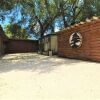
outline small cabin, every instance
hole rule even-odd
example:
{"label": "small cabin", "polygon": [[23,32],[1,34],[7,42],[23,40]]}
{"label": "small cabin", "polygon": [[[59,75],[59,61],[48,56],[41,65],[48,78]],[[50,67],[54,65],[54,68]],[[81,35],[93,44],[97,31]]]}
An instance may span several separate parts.
{"label": "small cabin", "polygon": [[57,34],[56,33],[54,34],[50,34],[46,35],[43,37],[39,39],[39,52],[41,52],[43,54],[49,55],[49,51],[51,51],[53,55],[57,54]]}

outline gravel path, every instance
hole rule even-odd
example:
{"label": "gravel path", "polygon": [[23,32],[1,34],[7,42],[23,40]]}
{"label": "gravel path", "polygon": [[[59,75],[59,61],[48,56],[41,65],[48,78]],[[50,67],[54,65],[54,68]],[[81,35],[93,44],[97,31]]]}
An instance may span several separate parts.
{"label": "gravel path", "polygon": [[18,54],[10,54],[5,56],[0,59],[0,100],[100,100],[100,63],[90,62],[83,61],[79,60],[74,60],[62,58],[52,57],[45,56],[31,53],[20,53]]}

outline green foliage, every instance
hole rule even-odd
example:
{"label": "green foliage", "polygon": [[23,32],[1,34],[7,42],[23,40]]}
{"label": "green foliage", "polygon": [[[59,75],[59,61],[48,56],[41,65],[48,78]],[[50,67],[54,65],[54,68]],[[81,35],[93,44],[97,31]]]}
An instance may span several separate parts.
{"label": "green foliage", "polygon": [[14,39],[26,39],[30,38],[30,36],[27,32],[26,29],[22,28],[21,27],[21,26],[17,24],[13,24],[11,25],[7,25],[5,28],[6,32],[5,32],[8,37]]}
{"label": "green foliage", "polygon": [[[62,28],[67,27],[87,18],[90,18],[95,15],[96,16],[100,16],[100,0],[1,0],[0,5],[0,10],[8,10],[12,11],[11,9],[17,5],[17,6],[21,8],[21,10],[18,10],[21,12],[22,18],[20,22],[20,23],[24,23],[27,18],[27,16],[30,16],[29,22],[29,26],[27,27],[32,31],[30,32],[36,35],[41,37],[45,34],[48,29],[52,31],[50,32],[53,32],[55,27],[55,20],[62,20],[63,24],[63,27],[61,25],[61,29]],[[9,31],[17,34],[21,33],[17,31],[21,28],[20,27],[15,25],[12,27],[17,27],[18,30],[15,29],[17,28],[13,28],[16,30]],[[14,21],[14,18],[11,18],[12,21]],[[14,33],[12,36],[13,37],[15,37]],[[16,17],[15,15],[14,17]],[[10,33],[9,34],[10,36]]]}
{"label": "green foliage", "polygon": [[85,20],[87,18],[91,18],[93,16],[100,16],[100,0],[84,0],[84,8],[82,13],[84,14],[82,16]]}

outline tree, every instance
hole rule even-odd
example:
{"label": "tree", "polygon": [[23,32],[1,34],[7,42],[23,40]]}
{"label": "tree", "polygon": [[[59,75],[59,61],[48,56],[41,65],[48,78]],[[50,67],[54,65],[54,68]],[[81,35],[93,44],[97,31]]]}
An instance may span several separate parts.
{"label": "tree", "polygon": [[84,8],[82,11],[82,19],[85,20],[86,18],[90,18],[89,19],[93,16],[100,16],[100,1],[98,0],[83,0]]}
{"label": "tree", "polygon": [[78,22],[87,18],[90,18],[95,15],[99,16],[100,14],[100,4],[99,0],[2,0],[2,2],[0,2],[0,9],[2,13],[1,14],[1,19],[5,19],[4,18],[3,14],[4,15],[3,11],[6,11],[6,15],[7,14],[11,12],[14,12],[15,9],[15,13],[14,13],[12,18],[11,16],[12,23],[15,23],[12,21],[14,21],[18,18],[15,16],[14,15],[18,12],[22,13],[20,14],[21,18],[18,22],[18,24],[23,25],[27,25],[27,29],[31,31],[29,32],[37,36],[42,37],[46,34],[50,32],[51,33],[53,33],[55,28],[55,24],[56,20],[59,20],[60,23],[64,23],[63,24],[59,24],[61,28],[65,28]]}
{"label": "tree", "polygon": [[58,1],[60,16],[62,17],[63,25],[64,23],[64,28],[68,27],[69,26],[74,24],[80,20],[81,13],[83,8],[83,2],[80,0],[59,0],[59,3]]}
{"label": "tree", "polygon": [[[31,19],[30,18],[31,23],[30,24],[30,29],[34,32],[32,33],[39,34],[40,34],[40,37],[44,37],[42,36],[44,35],[47,30],[48,32],[48,29],[52,31],[52,33],[54,29],[53,28],[53,23],[55,19],[56,19],[59,14],[56,8],[56,6],[54,2],[51,2],[50,4],[49,0],[37,0],[35,1],[37,2],[33,1],[26,3],[26,7],[30,8],[28,10],[29,12],[28,13],[30,13]],[[23,6],[25,6],[24,4]],[[27,10],[25,11],[27,12]]]}
{"label": "tree", "polygon": [[22,16],[21,14],[22,19],[20,22],[24,22],[22,20],[26,20],[28,18],[25,16],[30,16],[29,22],[29,26],[28,27],[31,31],[33,34],[37,34],[40,35],[41,38],[48,30],[51,30],[52,33],[54,30],[54,25],[53,27],[54,21],[57,17],[59,13],[57,11],[56,6],[54,2],[53,0],[53,2],[49,2],[49,0],[34,0],[36,1],[30,0],[26,1],[22,0],[17,0],[19,1],[13,0],[13,3],[17,5],[21,8],[21,12]]}
{"label": "tree", "polygon": [[21,27],[21,26],[17,24],[13,24],[11,25],[7,25],[5,29],[7,29],[5,31],[7,32],[5,32],[8,37],[14,39],[26,39],[30,38],[30,36],[27,32],[26,29],[22,28]]}

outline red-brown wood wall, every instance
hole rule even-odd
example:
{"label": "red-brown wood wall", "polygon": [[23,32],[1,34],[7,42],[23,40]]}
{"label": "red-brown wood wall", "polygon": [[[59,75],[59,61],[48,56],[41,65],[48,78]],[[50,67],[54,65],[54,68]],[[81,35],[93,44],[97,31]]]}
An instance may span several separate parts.
{"label": "red-brown wood wall", "polygon": [[[64,57],[71,58],[80,59],[89,60],[96,61],[100,61],[100,20],[98,17],[97,19],[87,20],[87,22],[76,24],[75,25],[68,28],[57,33],[59,34],[57,34],[58,40],[58,55]],[[72,48],[69,43],[69,39],[72,33],[74,33],[75,32],[79,32],[82,36],[82,43],[81,47],[77,48]]]}
{"label": "red-brown wood wall", "polygon": [[0,48],[0,54],[9,53],[22,53],[33,52],[37,52],[38,50],[38,41],[32,40],[21,40],[17,39],[19,40],[13,39],[9,39],[5,34],[5,32],[4,32],[2,27],[1,26],[0,24],[0,43],[1,41]]}
{"label": "red-brown wood wall", "polygon": [[37,52],[38,48],[38,41],[30,40],[16,40],[10,39],[10,41],[9,39],[7,43],[6,41],[6,50],[5,48],[6,52],[7,53],[20,53],[33,52]]}

